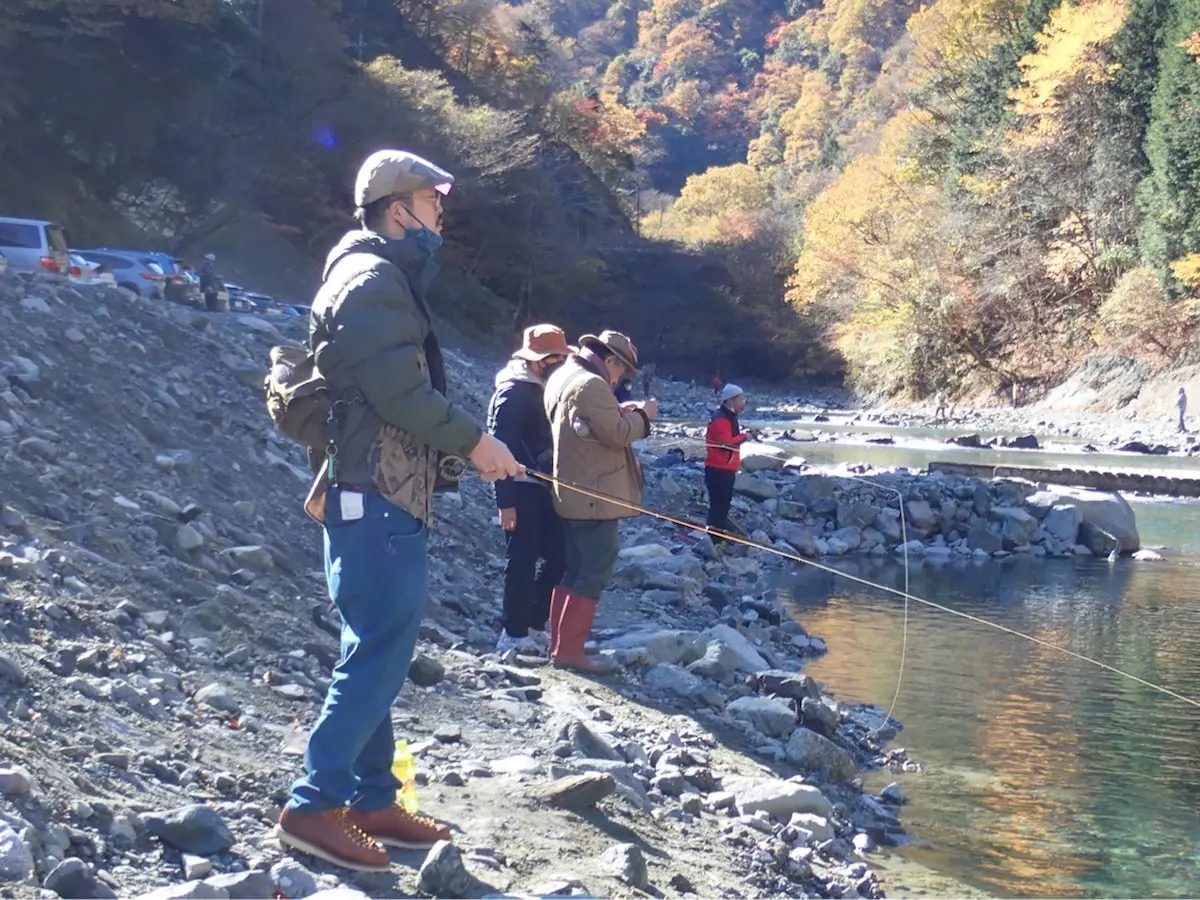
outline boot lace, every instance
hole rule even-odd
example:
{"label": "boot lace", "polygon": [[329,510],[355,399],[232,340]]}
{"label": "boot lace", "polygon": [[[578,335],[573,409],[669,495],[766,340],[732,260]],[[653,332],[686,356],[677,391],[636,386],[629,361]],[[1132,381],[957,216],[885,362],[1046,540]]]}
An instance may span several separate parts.
{"label": "boot lace", "polygon": [[430,817],[409,811],[399,804],[396,804],[396,808],[401,816],[429,830],[437,830],[438,826],[436,820]]}
{"label": "boot lace", "polygon": [[338,812],[339,821],[347,835],[360,846],[367,849],[376,849],[381,846],[374,838],[360,828],[351,820],[349,808],[342,807]]}

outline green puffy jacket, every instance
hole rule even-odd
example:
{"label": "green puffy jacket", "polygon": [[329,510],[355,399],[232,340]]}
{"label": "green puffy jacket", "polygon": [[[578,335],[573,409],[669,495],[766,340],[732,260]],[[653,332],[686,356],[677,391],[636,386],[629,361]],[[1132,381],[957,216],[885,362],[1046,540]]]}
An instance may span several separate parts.
{"label": "green puffy jacket", "polygon": [[346,399],[336,431],[338,481],[351,484],[373,484],[386,498],[427,522],[439,451],[466,458],[479,441],[483,429],[467,412],[448,401],[442,357],[424,295],[438,268],[411,240],[391,240],[365,230],[348,233],[329,254],[322,286],[313,302],[309,339],[318,367],[328,381],[333,398]]}

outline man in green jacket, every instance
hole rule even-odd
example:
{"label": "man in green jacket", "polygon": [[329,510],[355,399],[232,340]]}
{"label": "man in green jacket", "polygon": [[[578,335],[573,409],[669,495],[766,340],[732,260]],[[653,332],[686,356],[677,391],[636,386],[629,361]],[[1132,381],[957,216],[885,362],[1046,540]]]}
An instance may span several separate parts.
{"label": "man in green jacket", "polygon": [[487,481],[514,476],[520,471],[507,446],[485,433],[478,422],[447,399],[444,364],[425,297],[436,267],[432,257],[441,242],[442,200],[453,180],[450,174],[411,153],[387,149],[369,156],[358,173],[355,192],[362,229],[349,232],[329,254],[322,285],[311,308],[310,345],[334,400],[336,453],[326,506],[325,567],[330,596],[342,617],[341,657],[305,755],[306,775],[296,782],[275,831],[282,843],[345,867],[362,870],[386,870],[390,859],[382,844],[422,849],[450,836],[446,827],[395,804],[398,783],[391,773],[394,748],[390,709],[407,677],[426,601],[430,502],[443,456],[469,458]]}

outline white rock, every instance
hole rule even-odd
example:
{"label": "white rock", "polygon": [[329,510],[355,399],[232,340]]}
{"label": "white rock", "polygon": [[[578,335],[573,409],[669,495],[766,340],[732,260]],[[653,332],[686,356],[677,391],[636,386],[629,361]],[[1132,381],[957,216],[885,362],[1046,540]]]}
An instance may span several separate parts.
{"label": "white rock", "polygon": [[739,670],[750,673],[757,673],[772,668],[754,647],[746,636],[736,629],[723,623],[706,630],[706,635],[713,640],[718,640],[726,644],[732,652],[736,660],[736,666]]}
{"label": "white rock", "polygon": [[1072,505],[1078,508],[1081,523],[1088,523],[1114,536],[1120,543],[1121,552],[1132,552],[1140,549],[1140,539],[1133,510],[1121,494],[1061,486],[1055,486],[1049,489],[1036,492],[1025,499],[1026,508],[1043,508],[1049,510],[1058,505]]}
{"label": "white rock", "polygon": [[775,484],[765,479],[753,476],[745,472],[738,472],[735,479],[735,491],[759,500],[778,499],[779,491]]}
{"label": "white rock", "polygon": [[819,789],[813,786],[780,779],[762,779],[726,777],[723,782],[725,788],[735,794],[737,807],[743,815],[756,813],[761,810],[784,821],[795,813],[810,813],[821,816],[830,816],[833,807]]}
{"label": "white rock", "polygon": [[40,314],[45,313],[50,313],[51,309],[46,300],[39,296],[28,296],[23,298],[20,302],[21,307],[26,311]]}
{"label": "white rock", "polygon": [[769,698],[748,696],[736,699],[727,705],[726,711],[732,718],[747,723],[765,735],[772,737],[784,738],[791,734],[796,724],[796,714],[786,702]]}
{"label": "white rock", "polygon": [[1156,551],[1149,549],[1143,549],[1136,552],[1132,555],[1132,559],[1139,561],[1165,561],[1165,557]]}
{"label": "white rock", "polygon": [[791,816],[789,826],[807,831],[811,834],[810,840],[821,842],[832,839],[835,833],[826,816],[808,813],[798,813]]}
{"label": "white rock", "polygon": [[11,766],[9,767],[0,767],[0,794],[8,796],[30,796],[33,786],[32,777],[28,770],[20,766]]}
{"label": "white rock", "polygon": [[668,664],[658,664],[645,671],[644,682],[647,687],[657,691],[673,694],[682,697],[691,697],[703,690],[704,684],[701,678],[676,665]]}
{"label": "white rock", "polygon": [[182,860],[185,876],[189,880],[195,880],[203,878],[210,874],[213,868],[213,863],[208,859],[204,857],[186,853],[182,855]]}

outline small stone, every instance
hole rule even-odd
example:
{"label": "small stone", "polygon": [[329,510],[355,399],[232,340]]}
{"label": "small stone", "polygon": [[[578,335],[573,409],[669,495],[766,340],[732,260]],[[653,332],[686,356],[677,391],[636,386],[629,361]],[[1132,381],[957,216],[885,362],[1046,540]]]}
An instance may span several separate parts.
{"label": "small stone", "polygon": [[434,731],[433,736],[439,742],[445,744],[452,744],[459,743],[462,739],[462,730],[460,726],[456,725],[444,725],[439,727]]}
{"label": "small stone", "polygon": [[147,815],[145,821],[150,833],[164,842],[182,851],[206,855],[224,852],[234,844],[234,837],[220,816],[210,808],[196,803],[176,809]]}
{"label": "small stone", "polygon": [[182,861],[185,877],[189,880],[195,880],[204,878],[211,873],[214,864],[208,859],[204,857],[186,853],[182,855]]}
{"label": "small stone", "polygon": [[615,792],[616,788],[615,780],[611,774],[594,772],[559,779],[539,791],[540,798],[550,806],[577,811],[594,805]]}
{"label": "small stone", "polygon": [[892,805],[901,805],[905,802],[905,798],[901,789],[897,783],[889,783],[882,791],[880,795],[883,801]]}
{"label": "small stone", "polygon": [[6,654],[0,653],[0,682],[8,682],[20,685],[25,683],[26,677],[20,665],[13,657]]}
{"label": "small stone", "polygon": [[198,529],[189,524],[185,524],[178,527],[176,531],[176,544],[179,550],[185,553],[200,549],[205,543],[205,539]]}
{"label": "small stone", "polygon": [[294,859],[286,858],[275,863],[270,870],[270,876],[275,886],[288,898],[302,898],[310,896],[318,891],[317,877],[301,864]]}
{"label": "small stone", "polygon": [[612,876],[636,889],[645,890],[648,886],[648,869],[646,859],[638,846],[631,843],[621,843],[610,848],[601,856],[601,864]]}
{"label": "small stone", "polygon": [[456,771],[448,771],[440,779],[442,784],[453,787],[461,787],[465,785],[465,780],[462,774]]}
{"label": "small stone", "polygon": [[864,854],[875,849],[875,844],[872,838],[867,833],[857,833],[853,839],[853,844],[857,853]]}
{"label": "small stone", "polygon": [[448,841],[439,841],[430,850],[418,873],[417,887],[421,893],[435,897],[464,897],[473,896],[477,891],[478,881],[466,870],[460,850]]}
{"label": "small stone", "polygon": [[445,668],[440,662],[429,656],[422,654],[417,654],[411,664],[407,678],[419,687],[431,687],[442,681],[445,677]]}
{"label": "small stone", "polygon": [[683,811],[695,816],[701,815],[703,810],[703,798],[698,794],[685,792],[679,796],[680,806]]}
{"label": "small stone", "polygon": [[127,841],[132,844],[136,842],[137,838],[137,833],[134,825],[131,819],[125,815],[115,816],[109,828],[109,835],[114,839],[121,839]]}
{"label": "small stone", "polygon": [[275,562],[271,553],[261,546],[251,545],[230,548],[223,552],[235,565],[265,571],[274,568]]}
{"label": "small stone", "polygon": [[275,886],[270,874],[261,870],[218,874],[205,879],[205,884],[224,893],[234,900],[254,900],[269,897],[274,893]]}
{"label": "small stone", "polygon": [[205,881],[191,881],[179,884],[169,885],[139,896],[136,900],[227,900],[231,895],[224,890],[214,886]]}
{"label": "small stone", "polygon": [[104,753],[98,754],[97,759],[101,764],[124,770],[127,770],[129,766],[129,757],[127,753],[115,752]]}
{"label": "small stone", "polygon": [[0,822],[0,883],[15,882],[19,883],[27,880],[34,871],[35,862],[29,847],[9,825]]}
{"label": "small stone", "polygon": [[567,731],[567,736],[573,749],[581,756],[587,759],[602,759],[622,762],[623,758],[613,745],[600,733],[582,721],[572,722]]}
{"label": "small stone", "polygon": [[303,686],[292,683],[272,686],[272,690],[277,694],[291,700],[305,700],[308,696],[308,691]]}
{"label": "small stone", "polygon": [[217,682],[205,685],[197,691],[193,700],[202,705],[214,709],[220,709],[222,713],[238,713],[242,706],[226,686]]}
{"label": "small stone", "polygon": [[21,298],[20,305],[25,311],[40,314],[51,313],[51,308],[45,299],[39,296],[33,295]]}
{"label": "small stone", "polygon": [[47,875],[42,886],[64,898],[115,898],[116,894],[103,882],[98,881],[92,869],[81,859],[72,857],[57,864]]}
{"label": "small stone", "polygon": [[10,766],[8,767],[0,767],[0,794],[7,796],[25,797],[31,795],[33,784],[31,774],[21,766]]}

